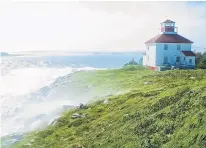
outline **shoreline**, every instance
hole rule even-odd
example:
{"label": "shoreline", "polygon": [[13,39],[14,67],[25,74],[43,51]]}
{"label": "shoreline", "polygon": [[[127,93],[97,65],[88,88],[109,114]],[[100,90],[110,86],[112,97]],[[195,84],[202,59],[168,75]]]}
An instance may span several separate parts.
{"label": "shoreline", "polygon": [[[100,134],[109,136],[110,132],[114,134],[110,139],[116,139],[117,144],[119,142],[116,138],[120,135],[124,137],[122,141],[124,145],[130,144],[124,140],[128,139],[122,135],[124,130],[126,130],[126,136],[137,140],[131,141],[134,146],[138,142],[145,133],[136,136],[133,134],[128,134],[135,129],[131,129],[130,125],[131,124],[137,128],[139,128],[133,120],[136,112],[143,112],[139,115],[144,122],[145,117],[151,118],[150,114],[154,114],[156,118],[152,119],[154,123],[151,124],[153,127],[155,122],[158,126],[162,122],[157,118],[161,112],[167,113],[168,108],[167,101],[167,97],[171,96],[169,103],[169,106],[181,106],[181,102],[184,102],[187,93],[193,93],[192,87],[193,88],[200,93],[194,96],[190,99],[192,104],[193,104],[195,100],[201,99],[201,97],[198,98],[199,95],[203,95],[204,85],[206,82],[206,76],[203,70],[193,70],[191,71],[183,70],[160,72],[155,73],[155,72],[147,70],[133,70],[121,68],[122,69],[107,71],[109,70],[101,71],[96,73],[88,72],[83,72],[75,73],[75,78],[86,85],[91,84],[100,88],[99,94],[104,93],[103,88],[116,88],[116,90],[125,90],[127,87],[128,92],[107,96],[103,100],[97,97],[93,103],[87,103],[88,107],[84,109],[70,109],[63,112],[55,124],[44,129],[35,134],[35,132],[29,133],[23,138],[21,142],[14,145],[14,148],[18,148],[26,144],[35,145],[36,141],[42,143],[38,146],[47,146],[44,144],[52,144],[53,142],[57,143],[63,139],[71,138],[66,135],[74,133],[72,140],[66,140],[61,147],[68,145],[69,148],[75,145],[75,144],[88,147],[89,146],[97,146],[98,142],[111,146],[106,139],[102,136],[95,138],[103,127],[108,129]],[[39,139],[43,133],[45,134],[51,130],[51,134],[47,135],[48,140],[53,137],[52,142],[45,143]],[[72,119],[72,115],[75,114],[84,115],[86,112],[87,116],[83,118]],[[162,101],[164,107],[160,110],[158,108],[159,101]],[[180,114],[175,116],[184,116],[184,121],[190,119],[181,112]],[[177,123],[178,129],[177,133],[183,127],[179,127],[178,124],[183,124],[181,121],[176,121],[181,123]],[[112,127],[116,129],[117,126],[118,135],[116,135],[112,129]],[[197,108],[189,109],[188,112],[193,112]],[[56,135],[57,134],[61,137],[54,138],[52,135]],[[170,118],[164,117],[170,124]],[[180,101],[174,99],[177,97],[180,98]],[[196,78],[194,79],[190,79],[191,76]],[[184,131],[188,136],[187,130]],[[199,114],[199,112],[194,112],[195,114]],[[79,140],[80,137],[85,140]],[[195,88],[198,83],[199,87]],[[103,102],[107,99],[107,103]],[[111,124],[107,125],[111,120]],[[89,135],[85,134],[89,131]],[[36,139],[32,136],[36,135]],[[124,126],[126,126],[130,127],[129,129]],[[182,109],[178,107],[177,110]],[[152,82],[150,83],[144,83],[146,82]],[[61,130],[65,128],[67,130]],[[140,131],[145,128],[141,128]],[[148,133],[152,135],[154,133]],[[138,123],[140,122],[138,118]],[[60,136],[58,132],[62,135]],[[169,110],[170,113],[172,110]],[[183,139],[179,141],[183,141]],[[167,82],[169,83],[162,83]]]}

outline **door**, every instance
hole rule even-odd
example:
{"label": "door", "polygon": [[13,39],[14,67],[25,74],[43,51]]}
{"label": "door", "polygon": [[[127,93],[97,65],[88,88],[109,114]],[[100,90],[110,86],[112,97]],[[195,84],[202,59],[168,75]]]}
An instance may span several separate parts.
{"label": "door", "polygon": [[176,66],[179,67],[180,65],[180,57],[178,55],[176,58]]}
{"label": "door", "polygon": [[180,57],[178,55],[176,58],[176,63],[180,63]]}

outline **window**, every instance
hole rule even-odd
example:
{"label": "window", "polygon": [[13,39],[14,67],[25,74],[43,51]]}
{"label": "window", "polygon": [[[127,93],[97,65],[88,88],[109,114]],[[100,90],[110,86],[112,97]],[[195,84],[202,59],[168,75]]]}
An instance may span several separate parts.
{"label": "window", "polygon": [[164,64],[167,64],[168,62],[168,57],[165,56],[164,59]]}
{"label": "window", "polygon": [[168,45],[166,43],[164,46],[164,50],[168,50]]}
{"label": "window", "polygon": [[177,50],[180,50],[181,49],[181,45],[177,45]]}
{"label": "window", "polygon": [[189,59],[189,63],[192,64],[192,59]]}
{"label": "window", "polygon": [[147,50],[149,51],[149,46],[147,46]]}
{"label": "window", "polygon": [[176,62],[180,62],[180,57],[176,57]]}

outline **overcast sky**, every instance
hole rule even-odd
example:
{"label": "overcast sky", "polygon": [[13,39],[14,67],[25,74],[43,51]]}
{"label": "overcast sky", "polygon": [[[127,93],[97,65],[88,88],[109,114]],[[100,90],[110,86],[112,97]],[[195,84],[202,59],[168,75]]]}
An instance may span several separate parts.
{"label": "overcast sky", "polygon": [[203,51],[203,48],[206,48],[206,2],[124,2],[48,2],[16,1],[10,2],[6,0],[2,0],[0,6],[0,51],[28,51],[53,50],[82,51],[135,51],[144,50],[145,48],[144,42],[157,35],[160,24],[163,21],[167,18],[175,21],[178,28],[179,34],[195,42],[192,46],[197,46],[202,48],[194,48],[194,49]]}

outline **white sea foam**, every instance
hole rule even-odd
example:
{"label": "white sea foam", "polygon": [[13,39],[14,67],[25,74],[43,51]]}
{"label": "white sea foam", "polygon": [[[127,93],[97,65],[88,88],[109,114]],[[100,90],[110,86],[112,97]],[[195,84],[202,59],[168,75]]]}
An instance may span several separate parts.
{"label": "white sea foam", "polygon": [[[13,69],[6,74],[1,77],[1,93],[0,91],[1,99],[1,113],[2,125],[1,136],[13,133],[30,131],[43,125],[48,125],[48,122],[51,122],[52,119],[57,117],[60,112],[63,111],[63,105],[76,105],[74,100],[69,99],[65,92],[65,97],[62,97],[63,96],[62,92],[58,92],[57,95],[61,96],[61,97],[57,97],[45,102],[44,97],[37,102],[28,99],[32,93],[38,92],[39,89],[50,85],[59,77],[67,75],[72,73],[76,71],[85,70],[96,70],[96,68],[89,67],[75,68],[68,67],[64,68],[59,68],[37,67],[29,67],[27,68],[21,68]],[[41,96],[36,96],[37,100]]]}
{"label": "white sea foam", "polygon": [[7,75],[3,76],[2,77],[2,86],[1,95],[11,94],[14,95],[20,95],[33,92],[37,90],[43,86],[51,84],[57,77],[66,75],[67,74],[71,73],[73,69],[69,67],[67,68],[22,68],[11,70]]}

